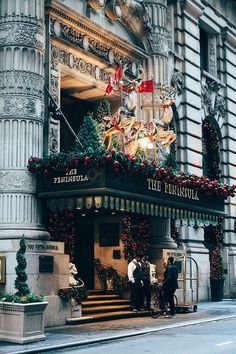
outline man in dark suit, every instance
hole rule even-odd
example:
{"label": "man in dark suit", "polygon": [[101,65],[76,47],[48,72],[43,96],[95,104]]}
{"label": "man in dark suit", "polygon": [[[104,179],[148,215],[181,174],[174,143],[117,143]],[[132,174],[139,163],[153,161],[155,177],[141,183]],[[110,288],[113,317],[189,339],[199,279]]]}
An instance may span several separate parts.
{"label": "man in dark suit", "polygon": [[132,261],[128,264],[128,276],[130,283],[131,294],[130,303],[131,310],[135,312],[139,311],[141,307],[142,303],[142,295],[143,279],[143,275],[141,261],[141,255],[136,255],[138,256],[134,256]]}
{"label": "man in dark suit", "polygon": [[178,280],[177,282],[178,276],[178,272],[177,267],[172,263],[174,263],[174,259],[171,255],[167,260],[166,268],[164,272],[164,277],[163,281],[162,286],[163,295],[165,300],[169,305],[170,311],[170,316],[173,317],[177,317],[175,316],[176,310],[174,300],[174,294],[176,290],[178,287]]}

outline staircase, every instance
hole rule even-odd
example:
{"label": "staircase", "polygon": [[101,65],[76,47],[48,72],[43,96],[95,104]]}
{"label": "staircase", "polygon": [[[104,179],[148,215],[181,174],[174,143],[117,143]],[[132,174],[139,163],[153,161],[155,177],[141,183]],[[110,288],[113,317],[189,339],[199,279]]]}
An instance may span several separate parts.
{"label": "staircase", "polygon": [[82,317],[72,318],[67,319],[66,324],[73,325],[95,322],[127,318],[145,316],[149,313],[144,311],[137,313],[130,311],[130,304],[129,300],[125,299],[121,299],[120,296],[111,291],[94,290],[90,290],[88,298],[85,302],[82,303]]}

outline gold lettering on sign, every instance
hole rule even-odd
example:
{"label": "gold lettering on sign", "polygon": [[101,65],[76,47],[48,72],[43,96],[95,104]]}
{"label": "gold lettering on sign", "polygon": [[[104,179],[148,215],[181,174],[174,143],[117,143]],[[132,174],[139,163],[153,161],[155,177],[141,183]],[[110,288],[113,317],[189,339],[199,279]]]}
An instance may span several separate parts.
{"label": "gold lettering on sign", "polygon": [[148,184],[148,189],[157,191],[161,192],[161,183],[160,181],[148,178],[147,180]]}
{"label": "gold lettering on sign", "polygon": [[148,189],[151,190],[159,192],[165,192],[163,193],[174,195],[188,199],[199,200],[198,191],[185,187],[179,187],[175,185],[167,183],[162,184],[160,181],[154,179],[148,178],[147,177],[147,181]]}
{"label": "gold lettering on sign", "polygon": [[[68,176],[60,177],[54,177],[53,180],[53,184],[67,183],[80,182],[88,181],[89,180],[87,175],[66,175]],[[72,170],[77,172],[77,171],[76,169]]]}

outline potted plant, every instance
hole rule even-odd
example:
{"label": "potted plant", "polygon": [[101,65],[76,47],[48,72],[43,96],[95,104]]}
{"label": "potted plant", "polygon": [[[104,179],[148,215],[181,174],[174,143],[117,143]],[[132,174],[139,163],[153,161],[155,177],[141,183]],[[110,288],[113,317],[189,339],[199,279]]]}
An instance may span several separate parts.
{"label": "potted plant", "polygon": [[15,293],[6,293],[8,294],[1,293],[0,300],[0,340],[22,344],[46,339],[45,338],[44,329],[44,312],[48,303],[43,301],[44,297],[41,295],[36,295],[31,293],[26,281],[27,281],[27,275],[25,271],[27,264],[25,256],[26,248],[24,236],[20,239],[20,247],[16,255],[17,265],[15,269],[16,273],[15,287],[18,291]]}
{"label": "potted plant", "polygon": [[210,276],[211,296],[211,300],[214,301],[222,301],[223,297],[224,274],[224,270],[222,260],[221,252],[221,248],[218,246],[214,247],[211,252],[210,269]]}

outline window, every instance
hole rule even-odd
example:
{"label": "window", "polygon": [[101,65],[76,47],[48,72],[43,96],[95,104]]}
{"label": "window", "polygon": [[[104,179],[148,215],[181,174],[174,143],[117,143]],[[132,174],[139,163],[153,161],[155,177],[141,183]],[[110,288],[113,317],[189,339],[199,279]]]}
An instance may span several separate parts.
{"label": "window", "polygon": [[208,70],[208,33],[202,29],[200,29],[200,64],[201,70],[209,71]]}
{"label": "window", "polygon": [[101,223],[99,226],[99,246],[102,247],[110,247],[119,246],[119,234],[120,232],[119,223]]}
{"label": "window", "polygon": [[214,32],[209,32],[201,28],[200,31],[200,64],[201,70],[207,72],[213,76],[217,76],[217,36]]}

